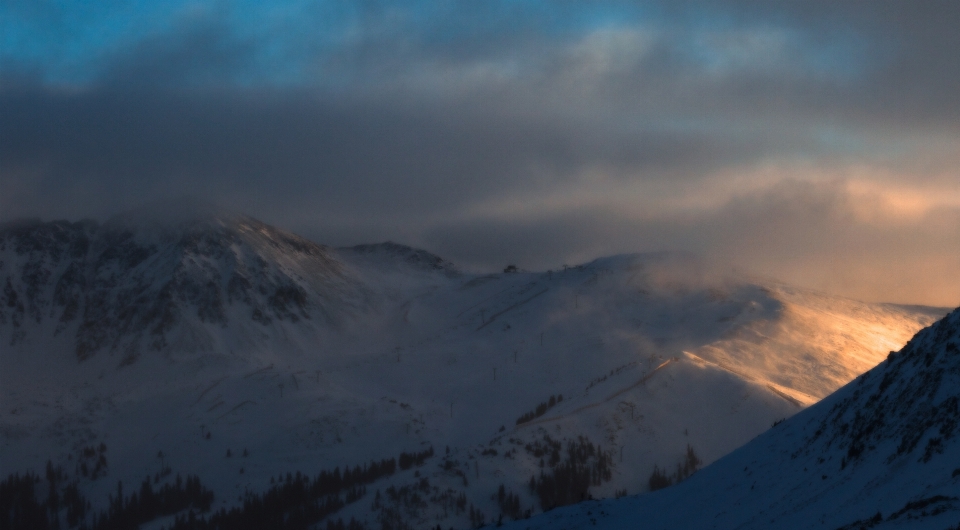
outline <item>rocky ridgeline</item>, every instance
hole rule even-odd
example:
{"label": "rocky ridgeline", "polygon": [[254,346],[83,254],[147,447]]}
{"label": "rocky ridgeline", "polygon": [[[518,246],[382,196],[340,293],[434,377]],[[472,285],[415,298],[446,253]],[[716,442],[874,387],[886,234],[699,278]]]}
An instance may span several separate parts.
{"label": "rocky ridgeline", "polygon": [[449,277],[457,277],[462,274],[453,263],[427,251],[388,241],[383,243],[373,244],[366,244],[340,248],[341,252],[353,258],[382,264],[387,263],[393,265],[401,262],[408,268],[435,273],[441,273]]}
{"label": "rocky ridgeline", "polygon": [[841,468],[857,464],[869,454],[881,451],[886,463],[890,464],[900,458],[914,455],[920,463],[926,464],[944,451],[945,445],[955,438],[960,428],[960,309],[957,309],[932,326],[921,331],[899,352],[892,352],[884,363],[860,376],[855,382],[837,394],[837,399],[799,452],[807,455],[838,449],[842,450]]}
{"label": "rocky ridgeline", "polygon": [[90,221],[66,222],[21,221],[0,226],[0,343],[11,346],[25,340],[36,325],[51,325],[55,334],[74,333],[76,357],[81,361],[105,350],[121,354],[122,363],[132,362],[143,351],[163,349],[174,344],[181,349],[203,349],[212,347],[211,342],[202,340],[209,327],[227,327],[234,320],[266,326],[276,322],[310,321],[334,327],[366,306],[371,295],[336,257],[335,251],[241,215],[210,214],[173,222],[154,222],[130,216],[115,218],[102,225]]}

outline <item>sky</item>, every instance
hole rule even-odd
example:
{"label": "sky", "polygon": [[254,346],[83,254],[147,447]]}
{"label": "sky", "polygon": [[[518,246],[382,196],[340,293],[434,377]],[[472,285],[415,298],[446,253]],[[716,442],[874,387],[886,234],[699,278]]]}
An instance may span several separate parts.
{"label": "sky", "polygon": [[954,306],[960,304],[960,9],[958,1],[817,0],[509,1],[195,1],[175,0],[81,1],[5,0],[0,4],[0,221],[24,217],[103,220],[153,200],[189,196],[243,212],[322,243],[339,246],[390,240],[431,250],[468,270],[497,270],[508,264],[543,271],[618,253],[670,250],[693,252],[735,268],[862,300]]}

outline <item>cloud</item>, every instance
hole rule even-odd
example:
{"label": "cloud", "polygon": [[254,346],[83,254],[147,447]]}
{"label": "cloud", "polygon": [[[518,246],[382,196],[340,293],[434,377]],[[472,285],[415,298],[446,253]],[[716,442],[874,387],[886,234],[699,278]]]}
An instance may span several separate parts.
{"label": "cloud", "polygon": [[954,273],[960,265],[960,204],[932,206],[905,220],[883,195],[860,193],[853,182],[838,180],[819,182],[784,180],[751,192],[733,196],[715,208],[651,214],[598,207],[526,215],[468,219],[437,226],[423,236],[422,243],[445,255],[458,256],[463,264],[481,270],[494,270],[510,263],[536,270],[576,264],[603,255],[644,251],[691,251],[711,258],[719,267],[726,263],[747,272],[762,274],[803,286],[866,300],[955,306],[960,298],[960,282]]}
{"label": "cloud", "polygon": [[[344,244],[390,239],[425,245],[469,266],[501,268],[508,260],[527,267],[553,267],[613,252],[667,249],[693,250],[819,287],[873,299],[949,302],[953,287],[938,291],[914,277],[942,273],[956,263],[955,229],[960,161],[960,64],[952,57],[960,46],[956,2],[777,2],[723,1],[550,3],[536,2],[291,2],[269,3],[145,2],[135,11],[120,3],[102,3],[85,11],[54,3],[10,2],[0,7],[0,116],[0,219],[36,214],[48,218],[104,217],[154,198],[190,195],[233,207],[327,243]],[[880,281],[881,270],[896,271],[897,280]]]}
{"label": "cloud", "polygon": [[115,90],[122,89],[137,89],[180,88],[196,86],[221,86],[227,83],[242,83],[252,78],[265,77],[263,72],[256,71],[255,57],[259,43],[255,37],[234,35],[229,26],[220,17],[196,14],[178,21],[176,30],[171,33],[159,33],[147,35],[130,47],[113,51],[98,76],[97,83]]}
{"label": "cloud", "polygon": [[421,216],[426,209],[441,215],[501,196],[537,193],[576,179],[589,168],[601,168],[628,180],[630,174],[644,173],[646,178],[670,178],[757,156],[763,147],[735,138],[716,138],[694,131],[644,131],[614,134],[594,124],[567,123],[550,116],[531,119],[486,110],[486,104],[456,106],[412,104],[408,101],[329,101],[306,92],[223,92],[182,94],[158,91],[108,90],[80,91],[33,90],[0,94],[0,109],[7,119],[0,126],[0,165],[9,179],[22,174],[39,193],[18,200],[23,210],[68,202],[100,214],[142,195],[180,194],[185,189],[213,198],[241,190],[239,200],[254,196],[280,210],[287,201],[308,201],[336,215],[349,216],[360,209],[383,215]]}

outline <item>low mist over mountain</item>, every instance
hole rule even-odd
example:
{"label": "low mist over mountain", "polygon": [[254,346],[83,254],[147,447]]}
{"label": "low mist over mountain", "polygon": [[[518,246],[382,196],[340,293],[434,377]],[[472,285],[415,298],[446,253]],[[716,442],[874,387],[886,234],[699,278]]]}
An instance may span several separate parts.
{"label": "low mist over mountain", "polygon": [[[693,256],[667,253],[612,256],[562,270],[529,272],[512,267],[493,274],[469,274],[430,252],[392,243],[331,249],[241,215],[192,207],[173,212],[151,209],[98,223],[21,221],[0,227],[0,469],[8,491],[26,491],[24,472],[43,475],[35,502],[50,525],[55,517],[63,525],[160,520],[156,525],[182,528],[191,509],[211,527],[229,528],[230,517],[261,520],[265,526],[358,525],[368,528],[465,527],[520,518],[581,500],[647,492],[652,486],[676,482],[838,389],[897,350],[918,330],[945,314],[945,309],[863,303],[716,269]],[[840,418],[790,451],[836,453],[828,478],[868,466],[884,424],[858,417],[850,404]],[[89,509],[71,512],[66,501],[52,502],[47,490],[90,501]],[[759,439],[794,432],[820,405]],[[904,366],[914,353],[896,355],[890,366]],[[703,471],[675,490],[705,481]],[[935,458],[939,446],[917,439]],[[896,404],[913,415],[914,400]],[[168,500],[145,507],[154,494]]]}

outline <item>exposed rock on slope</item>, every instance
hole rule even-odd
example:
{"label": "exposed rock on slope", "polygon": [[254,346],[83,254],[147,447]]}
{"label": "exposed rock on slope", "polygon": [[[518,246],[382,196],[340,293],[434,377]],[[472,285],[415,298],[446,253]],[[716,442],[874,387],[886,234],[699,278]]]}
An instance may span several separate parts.
{"label": "exposed rock on slope", "polygon": [[165,224],[134,215],[118,217],[101,226],[91,222],[24,222],[0,228],[0,278],[4,282],[0,300],[0,339],[11,345],[28,338],[28,320],[40,326],[36,333],[74,333],[76,358],[84,360],[102,351],[118,352],[126,365],[146,350],[211,351],[222,349],[225,328],[255,325],[262,336],[276,333],[270,324],[312,321],[309,327],[335,327],[369,306],[370,291],[338,261],[333,250],[243,216],[230,214],[200,214]]}
{"label": "exposed rock on slope", "polygon": [[458,276],[460,273],[454,264],[436,255],[421,249],[417,249],[389,241],[384,243],[359,245],[337,249],[344,255],[368,266],[375,266],[394,268],[403,268],[428,272],[441,272],[452,277]]}

